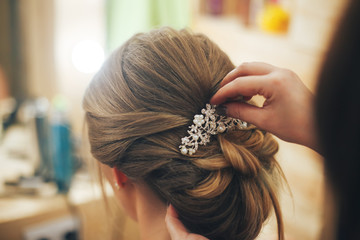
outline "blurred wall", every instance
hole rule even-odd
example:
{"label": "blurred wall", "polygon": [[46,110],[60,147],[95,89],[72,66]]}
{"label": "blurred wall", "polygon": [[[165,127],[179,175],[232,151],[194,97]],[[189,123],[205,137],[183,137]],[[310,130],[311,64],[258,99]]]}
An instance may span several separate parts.
{"label": "blurred wall", "polygon": [[84,73],[77,70],[72,61],[72,56],[74,48],[80,43],[84,41],[92,41],[97,43],[105,49],[105,0],[54,0],[54,22],[55,20],[54,31],[55,40],[54,42],[55,68],[57,84],[57,89],[56,93],[63,95],[68,99],[69,107],[69,114],[75,133],[80,135],[82,131],[83,117],[83,113],[81,105],[83,94],[94,73]]}
{"label": "blurred wall", "polygon": [[27,84],[24,64],[25,62],[23,48],[22,46],[23,42],[20,26],[18,6],[22,2],[19,0],[0,0],[0,66],[2,69],[2,81],[9,81],[9,83],[3,83],[1,87],[9,86],[9,89],[4,92],[10,92],[10,94],[20,101],[24,99],[28,94]]}
{"label": "blurred wall", "polygon": [[190,0],[134,0],[130,1],[126,0],[106,0],[106,7],[107,31],[107,50],[111,51],[118,47],[133,35],[139,32],[145,32],[161,26],[170,26],[176,29],[180,29],[189,26],[191,17],[190,10]]}
{"label": "blurred wall", "polygon": [[342,13],[344,8],[347,4],[348,0],[318,0],[314,1],[310,0],[297,0],[289,1],[290,2],[291,12],[292,16],[290,34],[294,43],[301,47],[310,51],[326,51],[328,46],[328,41],[337,25],[339,18]]}
{"label": "blurred wall", "polygon": [[19,18],[21,25],[22,39],[24,51],[25,70],[29,96],[34,97],[44,96],[50,99],[56,91],[57,87],[57,83],[55,73],[54,44],[54,0],[19,0]]}

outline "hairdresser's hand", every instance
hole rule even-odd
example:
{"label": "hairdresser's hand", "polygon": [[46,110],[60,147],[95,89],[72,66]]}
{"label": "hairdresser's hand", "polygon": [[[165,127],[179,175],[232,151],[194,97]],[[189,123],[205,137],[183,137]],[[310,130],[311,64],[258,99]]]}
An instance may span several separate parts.
{"label": "hairdresser's hand", "polygon": [[168,230],[172,240],[208,240],[208,239],[200,235],[189,233],[181,222],[178,218],[178,216],[174,208],[170,205],[167,210],[167,212],[165,220]]}
{"label": "hairdresser's hand", "polygon": [[[260,128],[270,132],[284,140],[304,145],[318,151],[318,147],[314,130],[313,95],[294,72],[276,67],[265,63],[253,62],[255,63],[245,63],[239,66],[228,74],[223,80],[220,89],[212,98],[210,102],[217,105],[222,104],[226,107],[227,115],[249,122]],[[262,107],[254,106],[243,102],[231,101],[242,95],[247,100],[256,95],[261,95],[266,99]]]}

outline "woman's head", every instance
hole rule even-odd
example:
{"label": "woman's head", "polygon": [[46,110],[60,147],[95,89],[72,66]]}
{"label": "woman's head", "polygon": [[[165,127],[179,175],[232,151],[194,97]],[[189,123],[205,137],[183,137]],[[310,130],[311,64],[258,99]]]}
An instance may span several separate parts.
{"label": "woman's head", "polygon": [[111,55],[102,68],[94,78],[86,92],[83,105],[85,109],[92,155],[102,163],[118,169],[135,182],[146,183],[164,204],[171,203],[177,211],[180,219],[190,231],[204,235],[212,239],[253,239],[258,235],[264,222],[274,207],[278,220],[279,231],[282,235],[282,220],[275,189],[281,174],[280,170],[274,156],[278,149],[278,145],[270,135],[252,126],[242,130],[230,131],[224,134],[213,136],[209,144],[200,147],[194,155],[190,156],[181,154],[179,147],[182,137],[186,136],[195,114],[199,114],[211,97],[216,92],[223,77],[234,67],[227,55],[205,36],[191,33],[184,30],[178,31],[168,28],[162,28],[148,33],[135,35]]}

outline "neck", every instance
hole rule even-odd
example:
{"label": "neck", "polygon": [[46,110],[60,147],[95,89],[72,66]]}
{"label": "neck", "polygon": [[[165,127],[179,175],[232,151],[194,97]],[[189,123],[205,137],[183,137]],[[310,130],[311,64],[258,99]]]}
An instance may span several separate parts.
{"label": "neck", "polygon": [[138,196],[136,200],[137,213],[137,217],[141,239],[144,240],[169,240],[171,239],[166,227],[165,221],[166,209],[166,205],[146,186],[138,186]]}

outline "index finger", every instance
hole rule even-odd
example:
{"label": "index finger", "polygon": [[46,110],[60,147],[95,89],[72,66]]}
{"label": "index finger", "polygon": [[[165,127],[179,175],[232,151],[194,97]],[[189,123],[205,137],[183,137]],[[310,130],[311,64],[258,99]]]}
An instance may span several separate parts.
{"label": "index finger", "polygon": [[220,84],[220,88],[224,86],[235,79],[239,77],[253,75],[264,75],[269,73],[275,68],[272,65],[261,62],[252,62],[250,63],[244,63],[240,65],[226,75]]}
{"label": "index finger", "polygon": [[259,94],[265,97],[264,88],[264,76],[247,76],[245,77],[241,77],[237,78],[219,89],[210,100],[210,104],[219,105],[227,101],[235,98],[239,96],[244,96],[248,97],[253,96]]}

